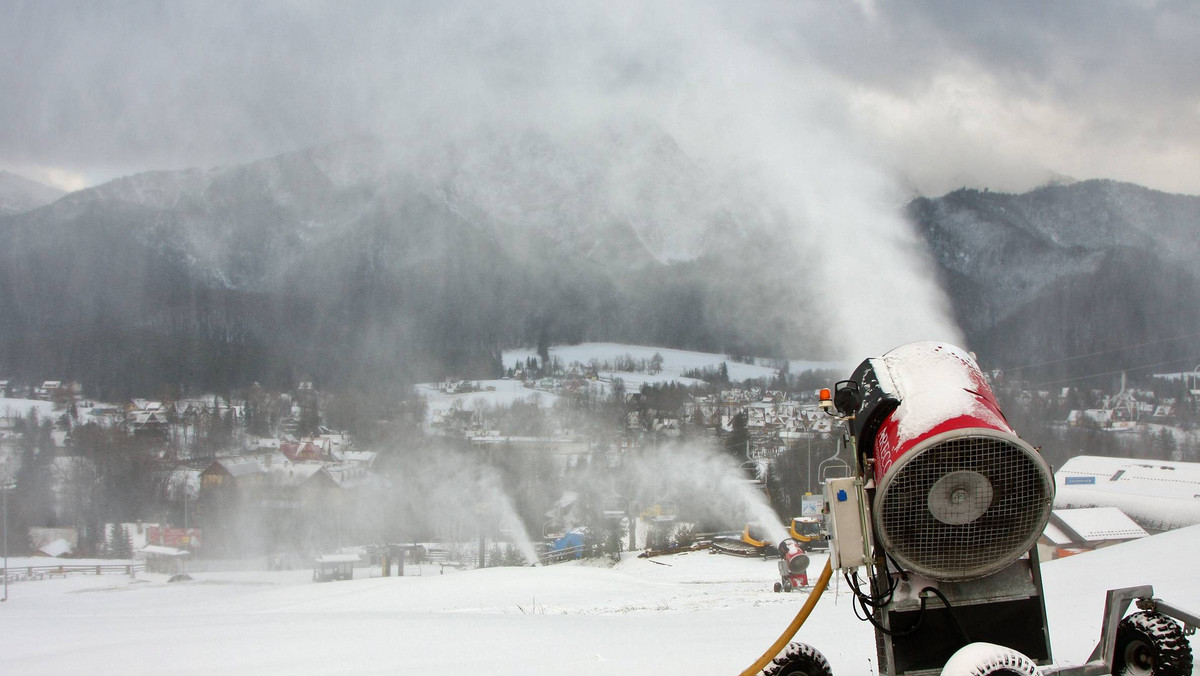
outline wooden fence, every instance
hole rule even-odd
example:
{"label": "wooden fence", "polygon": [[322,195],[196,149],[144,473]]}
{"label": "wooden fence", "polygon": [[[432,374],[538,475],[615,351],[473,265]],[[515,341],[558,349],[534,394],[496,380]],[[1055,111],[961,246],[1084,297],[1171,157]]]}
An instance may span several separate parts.
{"label": "wooden fence", "polygon": [[19,566],[6,568],[0,568],[0,579],[6,579],[11,582],[43,579],[70,574],[121,574],[130,575],[145,568],[144,561],[133,563],[95,564],[82,564],[72,565],[66,564],[35,566]]}

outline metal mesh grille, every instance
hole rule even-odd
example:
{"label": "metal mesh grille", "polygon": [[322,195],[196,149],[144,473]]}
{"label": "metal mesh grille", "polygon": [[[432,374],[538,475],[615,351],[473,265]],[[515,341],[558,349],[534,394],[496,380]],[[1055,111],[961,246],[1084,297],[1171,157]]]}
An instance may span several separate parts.
{"label": "metal mesh grille", "polygon": [[[893,556],[915,572],[937,579],[968,579],[994,573],[1029,549],[1045,527],[1052,501],[1052,483],[1045,464],[1030,451],[1005,439],[982,436],[966,436],[939,443],[913,457],[880,487],[877,499],[876,523],[882,541]],[[964,490],[957,494],[955,507],[980,516],[966,523],[954,518],[937,518],[931,511],[931,492],[944,492],[944,484],[934,491],[939,480],[958,471],[962,476],[983,475],[991,490]]]}

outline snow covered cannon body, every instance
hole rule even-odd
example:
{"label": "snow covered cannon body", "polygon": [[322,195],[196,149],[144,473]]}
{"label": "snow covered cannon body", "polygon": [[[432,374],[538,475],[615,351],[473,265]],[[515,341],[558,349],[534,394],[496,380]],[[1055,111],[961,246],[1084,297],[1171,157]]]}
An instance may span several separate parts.
{"label": "snow covered cannon body", "polygon": [[[1037,450],[1018,437],[1005,419],[984,376],[970,353],[946,344],[925,342],[906,345],[861,363],[849,379],[836,385],[832,403],[848,423],[858,476],[826,483],[831,515],[848,510],[838,491],[858,491],[858,499],[849,499],[865,532],[849,542],[857,551],[836,551],[834,561],[847,570],[860,611],[875,625],[882,674],[937,673],[961,647],[979,640],[1011,647],[1039,662],[1048,663],[1050,651],[1035,545],[1050,516],[1054,487],[1052,472]],[[869,590],[861,587],[857,566],[860,562],[868,569]],[[846,518],[837,536],[837,550],[845,549]]]}
{"label": "snow covered cannon body", "polygon": [[906,570],[937,580],[969,580],[995,573],[1031,550],[1046,526],[1053,502],[1054,484],[1052,472],[1037,450],[1018,437],[1004,418],[994,396],[972,356],[956,348],[939,343],[916,343],[893,350],[880,359],[868,359],[855,371],[851,381],[859,383],[861,405],[850,424],[857,448],[874,481],[873,526],[883,548]]}
{"label": "snow covered cannon body", "polygon": [[[1193,630],[1198,618],[1153,597],[1149,586],[1109,591],[1101,641],[1086,665],[1053,668],[1036,544],[1050,517],[1054,494],[1053,473],[1036,448],[1020,438],[1008,423],[972,354],[945,343],[922,342],[901,346],[878,358],[865,359],[849,378],[822,392],[822,409],[845,422],[844,442],[853,455],[853,474],[824,481],[825,516],[830,538],[830,568],[843,574],[854,595],[856,613],[874,626],[881,675],[965,675],[1054,673],[1075,676],[1125,673],[1125,667],[1139,662],[1147,675],[1191,674],[1191,652],[1173,616]],[[1149,613],[1170,637],[1164,640],[1138,628]],[[1144,612],[1121,619],[1134,600]]]}

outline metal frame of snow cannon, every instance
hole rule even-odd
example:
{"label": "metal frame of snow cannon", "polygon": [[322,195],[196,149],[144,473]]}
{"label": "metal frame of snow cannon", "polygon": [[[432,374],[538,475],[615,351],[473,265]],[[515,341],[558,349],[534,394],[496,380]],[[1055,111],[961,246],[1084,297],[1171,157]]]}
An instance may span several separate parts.
{"label": "metal frame of snow cannon", "polygon": [[[842,540],[861,523],[861,533],[851,541],[863,550],[860,557],[845,551],[843,542],[831,543],[831,553],[856,595],[856,610],[874,625],[880,672],[895,675],[937,674],[956,651],[971,643],[986,642],[1009,647],[1044,665],[1052,661],[1036,546],[1052,501],[1053,481],[1048,464],[1009,428],[978,368],[966,353],[950,346],[928,343],[900,347],[881,358],[864,360],[848,381],[838,383],[831,403],[845,422],[856,465],[855,478],[826,482],[827,503],[832,514],[848,503],[856,513],[833,524],[830,535]],[[1032,508],[1039,513],[1012,538],[1000,538],[1008,524],[995,515],[1017,494],[987,463],[1003,467],[1021,466],[1022,486],[1036,489],[1031,507],[1015,502],[1003,513],[1011,515]],[[969,550],[962,533],[983,532],[977,552]],[[857,566],[865,568],[867,590],[861,589]],[[940,393],[943,382],[956,391]]]}
{"label": "metal frame of snow cannon", "polygon": [[1085,664],[1042,669],[1044,676],[1108,676],[1112,675],[1118,647],[1118,629],[1131,604],[1135,603],[1139,609],[1156,613],[1180,622],[1183,626],[1182,634],[1192,635],[1200,625],[1200,617],[1154,597],[1153,587],[1149,585],[1107,590],[1103,622],[1099,641]]}
{"label": "metal frame of snow cannon", "polygon": [[[848,381],[838,382],[833,393],[822,389],[821,409],[845,423],[844,442],[853,449],[857,469],[853,477],[825,482],[826,519],[830,537],[830,560],[835,569],[842,570],[855,593],[856,612],[861,608],[874,626],[881,674],[938,675],[951,657],[957,658],[987,644],[1020,658],[1006,664],[1026,666],[1007,668],[996,662],[978,665],[971,673],[1035,673],[1042,664],[1041,673],[1068,676],[1093,676],[1112,673],[1115,652],[1131,645],[1118,646],[1118,628],[1130,603],[1136,599],[1140,608],[1183,621],[1188,634],[1200,623],[1195,616],[1153,598],[1150,586],[1109,591],[1101,640],[1087,664],[1076,667],[1046,668],[1052,658],[1035,541],[1045,524],[1041,523],[1025,551],[1009,551],[971,574],[945,576],[913,565],[893,547],[897,533],[880,534],[880,483],[885,494],[901,473],[886,471],[913,459],[882,458],[890,467],[877,466],[875,437],[886,424],[893,424],[884,452],[896,451],[895,436],[895,413],[904,402],[902,392],[875,368],[888,368],[882,360],[866,360]],[[951,347],[922,344],[925,350],[945,351],[968,367],[973,384],[964,391],[975,396],[996,415],[990,419],[985,409],[983,427],[955,430],[954,425],[938,428],[924,447],[919,443],[899,451],[929,451],[932,443],[973,437],[996,438],[1026,453],[1037,453],[1009,429],[973,359]],[[925,494],[905,505],[914,512],[926,509],[939,519],[937,510],[956,507],[956,501],[935,493],[944,476]],[[961,482],[968,492],[986,494],[984,512],[968,515],[980,520],[1007,486],[981,486],[969,476]],[[858,566],[866,569],[871,592],[867,593],[856,585]],[[951,512],[948,523],[959,520]],[[922,415],[908,411],[913,420]]]}

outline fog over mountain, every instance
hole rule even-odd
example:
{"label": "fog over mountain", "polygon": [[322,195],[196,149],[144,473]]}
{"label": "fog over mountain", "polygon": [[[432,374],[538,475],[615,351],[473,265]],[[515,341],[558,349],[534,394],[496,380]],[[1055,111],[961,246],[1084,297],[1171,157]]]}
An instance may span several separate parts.
{"label": "fog over mountain", "polygon": [[[0,221],[7,247],[0,260],[6,291],[0,300],[6,367],[24,374],[40,369],[75,373],[86,382],[157,384],[232,386],[248,379],[289,381],[305,373],[343,384],[359,377],[432,376],[481,368],[500,347],[591,339],[619,339],[709,349],[782,351],[785,341],[810,342],[815,329],[781,311],[794,303],[745,302],[739,298],[770,299],[782,236],[748,217],[752,206],[706,184],[711,180],[662,134],[620,139],[628,153],[617,167],[596,158],[590,145],[566,147],[530,133],[483,146],[445,147],[437,154],[405,157],[402,148],[373,139],[359,139],[223,169],[138,174],[68,196],[45,209]],[[610,131],[601,130],[596,143],[612,142]],[[631,191],[615,199],[606,192]]]}
{"label": "fog over mountain", "polygon": [[[257,381],[285,384],[308,375],[330,386],[494,372],[497,350],[512,346],[599,340],[776,356],[843,356],[835,338],[857,328],[831,324],[856,315],[869,328],[871,308],[903,297],[904,286],[878,285],[843,297],[850,314],[832,315],[827,307],[863,269],[857,262],[828,277],[831,243],[797,239],[751,188],[722,179],[683,152],[669,135],[648,127],[620,131],[601,126],[571,145],[533,132],[407,153],[404,143],[361,138],[220,169],[143,173],[74,193],[46,207],[1,219],[0,369],[15,376],[75,378],[104,392],[126,393],[162,387],[229,389]],[[969,344],[996,365],[1015,365],[1137,344],[1200,329],[1200,272],[1193,230],[1200,219],[1200,198],[1169,195],[1126,184],[1092,181],[1011,195],[965,190],[908,204],[907,212],[940,276]],[[1166,345],[1155,356],[1179,356],[1180,345]],[[623,154],[599,153],[608,144],[620,144]]]}
{"label": "fog over mountain", "polygon": [[62,196],[64,191],[0,169],[0,216],[25,212],[50,203]]}
{"label": "fog over mountain", "polygon": [[[1025,3],[1002,9],[945,2],[899,5],[872,2],[656,3],[326,3],[315,1],[277,4],[211,4],[11,2],[0,14],[0,168],[76,191],[49,206],[0,216],[0,370],[12,377],[72,378],[116,394],[157,387],[230,388],[249,381],[289,382],[304,374],[330,385],[486,370],[502,346],[590,339],[854,361],[910,340],[937,339],[990,349],[990,329],[1077,299],[1047,295],[1109,266],[1135,275],[1157,252],[1102,239],[1096,249],[1025,230],[952,196],[903,209],[913,197],[967,184],[1019,193],[1053,175],[1114,178],[1165,189],[1196,192],[1195,9],[1179,3]],[[1019,280],[976,229],[1060,272],[1052,283]],[[1076,225],[1116,207],[1083,197],[1062,207]],[[1190,283],[1172,267],[1152,294],[1179,295]],[[1108,342],[1127,343],[1168,325],[1146,319]],[[1113,221],[1114,237],[1126,237],[1124,216]]]}

